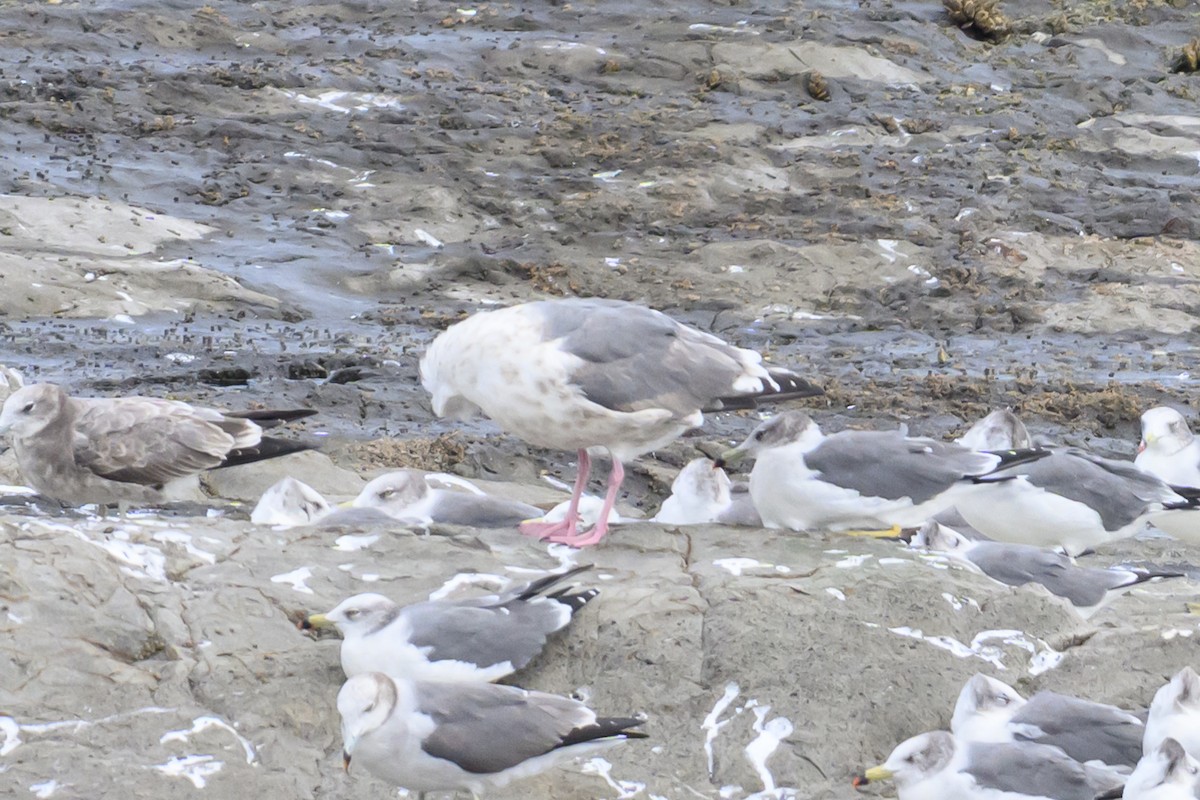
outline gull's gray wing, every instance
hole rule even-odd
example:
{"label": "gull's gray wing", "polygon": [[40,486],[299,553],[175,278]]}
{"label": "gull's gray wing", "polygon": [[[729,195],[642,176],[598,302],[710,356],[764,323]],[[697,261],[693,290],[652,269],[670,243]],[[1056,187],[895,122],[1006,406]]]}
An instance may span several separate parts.
{"label": "gull's gray wing", "polygon": [[[619,301],[596,299],[547,301],[533,304],[544,321],[546,340],[558,340],[559,347],[583,361],[570,376],[571,383],[577,386],[589,400],[610,409],[627,412],[649,409],[665,409],[680,418],[707,408],[719,399],[757,393],[744,385],[754,380],[748,372],[760,364],[758,353],[733,346],[712,335],[684,325],[655,310]],[[759,382],[760,391],[773,388],[765,380]],[[820,394],[820,390],[808,383],[809,394]],[[778,372],[782,379],[792,373]]]}
{"label": "gull's gray wing", "polygon": [[996,472],[993,477],[999,479],[1022,476],[1031,484],[1068,499],[1083,503],[1098,512],[1106,530],[1115,531],[1135,521],[1154,503],[1173,503],[1183,499],[1161,480],[1129,463],[1102,458],[1075,448],[1053,451],[1048,457]]}
{"label": "gull's gray wing", "polygon": [[829,437],[804,457],[805,465],[819,474],[820,480],[870,496],[894,500],[908,497],[916,505],[926,502],[949,488],[964,477],[982,474],[993,468],[1000,459],[995,455],[968,450],[957,445],[928,439],[909,438],[899,431],[845,431]]}
{"label": "gull's gray wing", "polygon": [[159,484],[221,465],[232,450],[257,445],[261,439],[261,429],[251,420],[227,418],[215,410],[192,407],[186,404],[150,398],[74,399],[77,406],[75,460],[80,466],[110,480],[150,485]]}
{"label": "gull's gray wing", "polygon": [[545,512],[538,507],[516,501],[447,490],[434,490],[436,497],[428,513],[434,522],[484,528],[494,528],[514,526],[523,521],[543,516]]}
{"label": "gull's gray wing", "polygon": [[570,595],[564,590],[549,596],[535,596],[539,592],[565,578],[568,574],[558,574],[522,587],[502,597],[456,603],[434,601],[407,606],[398,612],[410,630],[408,639],[415,647],[426,648],[429,661],[455,660],[487,667],[508,662],[514,670],[522,668],[541,652],[549,635],[565,627],[575,611],[596,595],[594,589]]}
{"label": "gull's gray wing", "polygon": [[1076,565],[1067,557],[1046,549],[1025,545],[994,542],[977,542],[970,550],[967,557],[991,578],[1011,586],[1038,583],[1056,595],[1067,599],[1078,607],[1091,607],[1101,602],[1109,590],[1139,581],[1138,576],[1129,572],[1081,567]]}
{"label": "gull's gray wing", "polygon": [[572,744],[618,735],[639,722],[634,719],[599,719],[583,704],[567,698],[491,684],[437,683],[417,682],[418,711],[432,718],[437,726],[422,742],[421,747],[430,756],[451,761],[466,771],[478,774],[498,773],[529,759]]}
{"label": "gull's gray wing", "polygon": [[[1047,691],[1036,693],[1019,711],[1009,723],[1015,726],[1031,726],[1030,730],[1023,733],[1018,729],[1014,734],[1016,738],[1059,747],[1072,758],[1080,762],[1097,760],[1111,766],[1135,766],[1142,754],[1142,744],[1145,727],[1137,717],[1114,706],[1092,702]],[[1041,735],[1033,734],[1034,729],[1041,731]]]}
{"label": "gull's gray wing", "polygon": [[968,760],[962,771],[972,776],[980,787],[1059,800],[1093,800],[1098,789],[1082,766],[1055,748],[1028,742],[1014,743],[968,743]]}

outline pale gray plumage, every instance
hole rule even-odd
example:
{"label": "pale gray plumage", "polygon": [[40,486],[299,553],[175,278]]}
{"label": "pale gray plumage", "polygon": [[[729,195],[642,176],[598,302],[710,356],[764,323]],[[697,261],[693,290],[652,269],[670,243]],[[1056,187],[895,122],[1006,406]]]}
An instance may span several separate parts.
{"label": "pale gray plumage", "polygon": [[955,440],[957,444],[970,449],[985,451],[1024,449],[1032,447],[1033,441],[1024,425],[1011,409],[996,409],[972,425],[964,435]]}
{"label": "pale gray plumage", "polygon": [[[38,492],[66,503],[154,502],[172,498],[170,486],[208,469],[304,449],[303,445],[263,437],[261,425],[250,419],[180,402],[141,397],[97,398],[72,398],[54,384],[34,384],[20,389],[7,399],[0,414],[0,432],[11,431],[19,466],[25,478]],[[281,412],[294,418],[310,412]]]}
{"label": "pale gray plumage", "polygon": [[[624,474],[622,462],[668,444],[703,422],[703,411],[752,406],[758,397],[783,398],[820,394],[822,390],[790,371],[763,366],[761,354],[728,344],[717,337],[682,324],[657,311],[623,301],[572,298],[528,303],[474,315],[439,334],[420,361],[421,379],[439,416],[466,418],[480,412],[529,443],[548,448],[577,451],[580,468],[568,515],[559,523],[526,523],[521,530],[542,539],[579,547],[594,545],[604,537]],[[591,453],[606,452],[613,459],[603,506],[592,532],[580,535],[575,511],[588,479]]]}
{"label": "pale gray plumage", "polygon": [[548,591],[591,566],[586,564],[515,587],[501,594],[453,601],[441,600],[423,602],[401,607],[379,594],[363,594],[346,599],[330,612],[309,617],[303,627],[321,628],[334,625],[343,635],[341,662],[346,676],[375,671],[395,676],[447,681],[470,680],[494,681],[526,666],[544,648],[548,636],[566,626],[579,609],[598,594],[597,589]]}
{"label": "pale gray plumage", "polygon": [[397,470],[377,477],[367,484],[353,502],[354,508],[378,510],[397,520],[407,522],[429,522],[485,528],[508,527],[544,514],[540,508],[526,503],[482,494],[430,485],[430,477],[414,470]]}
{"label": "pale gray plumage", "polygon": [[1122,795],[1125,800],[1197,800],[1200,796],[1200,762],[1189,755],[1178,741],[1172,738],[1166,738],[1155,748],[1145,754],[1130,776]]}
{"label": "pale gray plumage", "polygon": [[379,778],[417,792],[466,790],[476,794],[540,772],[579,754],[631,738],[644,738],[644,734],[629,730],[642,722],[637,717],[601,718],[583,704],[572,699],[495,684],[419,682],[372,672],[350,678],[339,692],[337,704],[341,717],[346,768],[359,764]]}
{"label": "pale gray plumage", "polygon": [[1043,586],[1054,595],[1065,598],[1084,614],[1095,610],[1113,594],[1157,577],[1181,577],[1179,572],[1082,567],[1069,557],[1046,548],[1013,543],[971,540],[947,525],[931,520],[919,529],[912,541],[913,545],[943,553],[960,562],[966,562],[992,579],[1010,586],[1020,586],[1032,583]]}
{"label": "pale gray plumage", "polygon": [[866,771],[865,776],[869,781],[895,779],[900,800],[1016,800],[1038,798],[1053,800],[1092,800],[1098,793],[1120,786],[1121,781],[1108,771],[1089,768],[1074,761],[1057,748],[1033,743],[969,743],[960,741],[947,731],[934,731],[913,737],[897,746],[884,764]]}

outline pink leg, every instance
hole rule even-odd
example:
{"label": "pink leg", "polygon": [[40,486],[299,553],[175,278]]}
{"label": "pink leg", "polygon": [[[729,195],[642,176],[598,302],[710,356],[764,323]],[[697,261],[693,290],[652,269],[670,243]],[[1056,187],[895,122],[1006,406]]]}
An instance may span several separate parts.
{"label": "pink leg", "polygon": [[546,539],[552,536],[576,536],[579,517],[578,512],[578,507],[590,473],[590,457],[585,449],[580,449],[578,453],[578,472],[565,519],[558,522],[523,522],[517,527],[522,534],[534,536],[540,539]]}
{"label": "pink leg", "polygon": [[554,535],[548,539],[553,542],[560,543],[579,548],[594,545],[601,541],[607,532],[609,515],[615,505],[618,491],[624,479],[624,472],[623,467],[619,459],[612,457],[612,467],[609,477],[607,494],[598,520],[592,530],[588,533],[572,537],[568,534]]}

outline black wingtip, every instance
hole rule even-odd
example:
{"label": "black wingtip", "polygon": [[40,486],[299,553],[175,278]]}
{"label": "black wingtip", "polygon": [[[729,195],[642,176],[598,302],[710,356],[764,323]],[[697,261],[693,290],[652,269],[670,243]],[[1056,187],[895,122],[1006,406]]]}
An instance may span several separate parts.
{"label": "black wingtip", "polygon": [[641,739],[648,738],[648,734],[638,731],[628,730],[642,725],[646,721],[643,716],[619,718],[597,718],[595,723],[573,729],[562,738],[557,747],[561,748],[607,738],[620,737],[630,739]]}
{"label": "black wingtip", "polygon": [[569,606],[572,614],[577,612],[600,593],[598,589],[593,588],[572,593],[570,589],[563,589],[551,594],[545,596],[549,598]]}
{"label": "black wingtip", "polygon": [[777,389],[768,385],[762,391],[751,394],[719,398],[703,411],[747,410],[755,408],[761,403],[767,402],[771,403],[824,395],[823,388],[794,373],[782,370],[778,371],[771,370],[771,378],[779,385]]}
{"label": "black wingtip", "polygon": [[519,600],[529,600],[541,594],[551,587],[567,579],[593,568],[593,564],[583,564],[563,571],[550,574],[530,582],[518,596]]}
{"label": "black wingtip", "polygon": [[313,416],[319,413],[314,409],[266,409],[235,412],[225,412],[226,417],[246,419],[255,422],[264,428],[273,427],[277,425]]}
{"label": "black wingtip", "polygon": [[304,451],[316,449],[315,444],[293,440],[270,437],[262,437],[261,441],[256,446],[233,450],[227,455],[225,461],[217,467],[220,468],[241,465],[278,457]]}

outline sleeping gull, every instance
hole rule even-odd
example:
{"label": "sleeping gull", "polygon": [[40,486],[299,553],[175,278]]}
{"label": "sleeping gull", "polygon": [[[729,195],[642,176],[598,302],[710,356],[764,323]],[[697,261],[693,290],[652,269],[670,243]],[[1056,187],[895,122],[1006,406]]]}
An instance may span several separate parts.
{"label": "sleeping gull", "polygon": [[1147,410],[1141,417],[1141,437],[1135,462],[1137,466],[1174,486],[1189,487],[1200,487],[1200,441],[1196,440],[1182,414],[1172,408],[1160,406]]}
{"label": "sleeping gull", "polygon": [[672,482],[671,494],[663,503],[651,522],[680,525],[714,523],[760,527],[761,520],[745,487],[735,487],[724,470],[707,457],[692,459],[681,471]]}
{"label": "sleeping gull", "polygon": [[[1143,530],[1151,516],[1166,509],[1192,508],[1192,503],[1158,478],[1127,462],[1103,458],[1076,448],[1054,449],[1047,457],[998,470],[978,480],[988,491],[974,492],[956,504],[961,515],[984,535],[994,540],[1061,548],[1075,556],[1097,545],[1131,536]],[[1200,516],[1188,517],[1200,525]],[[1193,508],[1187,515],[1200,514]]]}
{"label": "sleeping gull", "polygon": [[309,616],[302,624],[304,629],[336,627],[343,635],[340,660],[347,677],[375,670],[399,677],[446,681],[494,681],[526,666],[542,650],[549,635],[565,627],[579,609],[599,593],[594,589],[572,592],[568,588],[546,594],[549,589],[591,567],[586,564],[527,583],[500,594],[467,599],[427,601],[401,607],[380,594],[360,594],[343,601],[329,613]]}
{"label": "sleeping gull", "polygon": [[781,399],[821,394],[821,390],[788,370],[765,366],[757,352],[732,346],[712,335],[684,325],[659,312],[628,302],[597,299],[565,299],[533,302],[471,316],[440,334],[420,361],[421,378],[437,415],[464,419],[482,411],[502,428],[535,446],[578,451],[579,472],[572,495],[576,502],[586,486],[592,453],[607,451],[612,460],[604,509],[590,533],[580,534],[574,508],[561,523],[529,523],[521,530],[547,540],[582,547],[598,543],[607,532],[607,518],[625,474],[622,463],[667,444],[703,422],[703,411],[751,407],[759,397]]}
{"label": "sleeping gull", "polygon": [[1159,577],[1183,577],[1181,572],[1124,569],[1116,567],[1105,569],[1079,566],[1069,557],[1045,548],[1002,542],[971,540],[952,528],[931,520],[919,529],[911,541],[914,547],[923,547],[945,555],[955,562],[1006,585],[1017,586],[1033,583],[1041,585],[1053,594],[1069,601],[1083,617],[1088,618],[1107,601],[1136,585]]}
{"label": "sleeping gull", "polygon": [[175,401],[141,397],[74,398],[54,384],[32,384],[17,391],[5,401],[0,416],[0,433],[11,431],[20,472],[39,493],[71,505],[90,503],[153,503],[178,498],[188,481],[204,470],[252,462],[307,449],[307,444],[264,436],[261,428],[275,422],[301,418],[316,413],[310,410],[228,413]]}
{"label": "sleeping gull", "polygon": [[[453,476],[425,475],[414,470],[398,470],[379,476],[368,483],[351,504],[356,509],[374,509],[400,521],[426,523],[430,522],[488,528],[515,526],[523,521],[543,515],[542,509],[522,502],[488,496],[472,484]],[[456,490],[451,486],[461,486],[466,491]]]}
{"label": "sleeping gull", "polygon": [[957,444],[972,450],[989,451],[1020,449],[1028,449],[1034,445],[1024,423],[1008,408],[995,410],[976,422],[964,435],[955,440]]}
{"label": "sleeping gull", "polygon": [[469,791],[474,795],[538,773],[574,757],[646,735],[629,729],[642,724],[641,717],[605,718],[573,699],[496,684],[424,682],[391,678],[376,671],[351,677],[340,690],[336,703],[342,719],[343,756],[346,769],[359,763],[376,777],[418,793],[441,791]]}
{"label": "sleeping gull", "polygon": [[1142,750],[1147,753],[1153,752],[1168,737],[1178,741],[1191,756],[1200,759],[1200,676],[1188,665],[1182,669],[1157,691],[1151,704],[1146,724]]}
{"label": "sleeping gull", "polygon": [[934,731],[913,737],[898,745],[883,764],[866,771],[864,776],[855,779],[855,785],[890,779],[895,781],[899,800],[1092,800],[1097,794],[1119,786],[1122,782],[1108,771],[1089,768],[1074,761],[1057,748],[1033,743],[964,743],[946,731]]}
{"label": "sleeping gull", "polygon": [[253,524],[289,527],[309,525],[333,512],[333,508],[323,496],[310,486],[290,476],[285,476],[265,491],[252,511],[250,518]]}
{"label": "sleeping gull", "polygon": [[1178,741],[1172,738],[1165,738],[1158,747],[1144,755],[1130,776],[1121,796],[1127,800],[1195,800],[1200,797],[1200,762],[1189,755]]}
{"label": "sleeping gull", "polygon": [[1046,691],[1039,692],[1027,701],[1005,683],[981,674],[976,674],[966,682],[957,700],[950,728],[958,740],[966,742],[1030,742],[1058,747],[1075,761],[1098,763],[1114,769],[1130,770],[1142,756],[1142,741],[1146,728],[1138,717],[1117,707]]}
{"label": "sleeping gull", "polygon": [[734,464],[751,455],[756,459],[750,478],[750,494],[765,527],[798,530],[841,530],[864,528],[911,527],[952,506],[961,497],[977,489],[973,482],[1013,459],[1041,457],[1041,451],[1017,451],[1001,454],[976,452],[951,443],[905,436],[904,431],[846,431],[826,436],[806,413],[791,411],[775,415],[755,428],[743,443],[723,455],[720,463]]}

